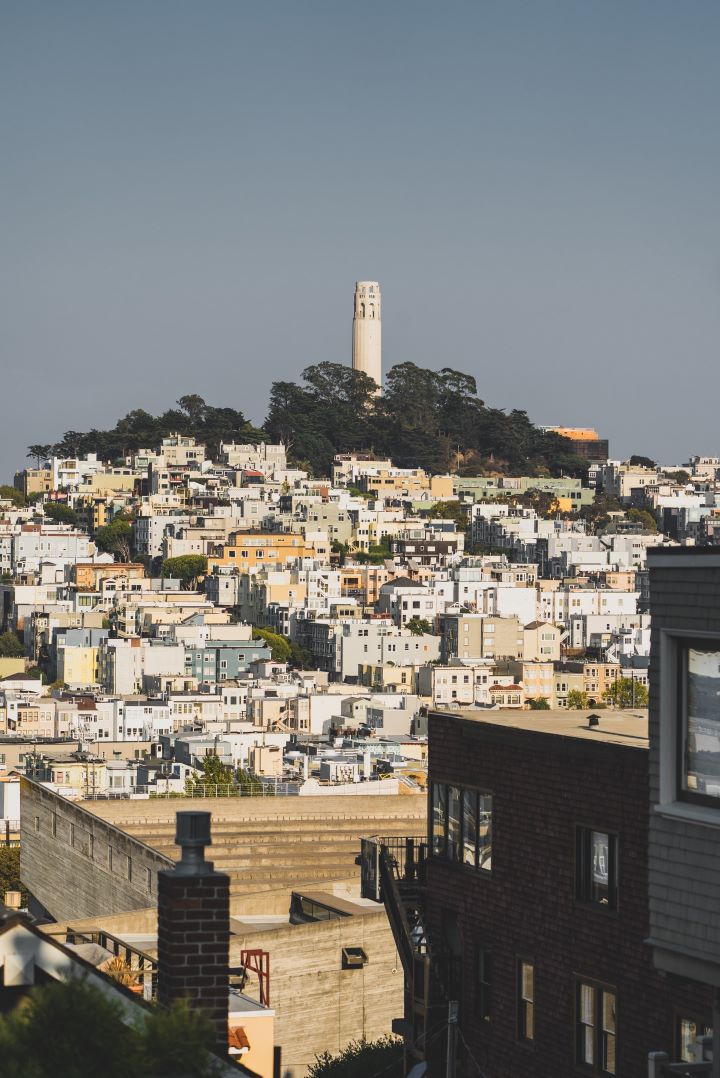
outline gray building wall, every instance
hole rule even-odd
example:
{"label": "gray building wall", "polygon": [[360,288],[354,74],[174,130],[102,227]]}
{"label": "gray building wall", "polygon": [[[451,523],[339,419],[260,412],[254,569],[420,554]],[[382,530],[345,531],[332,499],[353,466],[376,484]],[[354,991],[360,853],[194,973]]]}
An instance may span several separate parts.
{"label": "gray building wall", "polygon": [[34,897],[57,921],[111,915],[133,909],[141,909],[157,904],[157,871],[172,867],[172,861],[92,813],[85,807],[69,801],[30,779],[22,778],[21,786],[21,879]]}
{"label": "gray building wall", "polygon": [[[280,926],[271,930],[257,931],[248,925],[245,934],[239,921],[234,923],[235,934],[231,938],[231,965],[238,965],[241,948],[263,948],[270,952],[271,1005],[276,1011],[275,1044],[281,1048],[282,1074],[288,1069],[293,1078],[301,1078],[321,1051],[339,1052],[351,1041],[363,1038],[373,1040],[390,1033],[393,1020],[403,1014],[403,974],[384,907],[358,915],[309,924]],[[367,955],[367,964],[360,969],[342,969],[342,951],[343,947],[361,947]],[[256,981],[253,975],[247,990],[250,995],[256,995]]]}
{"label": "gray building wall", "polygon": [[656,966],[707,983],[720,985],[720,801],[717,808],[689,804],[676,798],[679,707],[676,682],[677,656],[674,643],[684,635],[720,634],[720,552],[711,548],[680,548],[670,551],[649,551],[650,595],[652,634],[650,673],[650,817],[649,876],[650,936]]}
{"label": "gray building wall", "polygon": [[260,640],[252,641],[246,640],[237,643],[225,642],[218,644],[209,641],[204,648],[188,648],[185,655],[190,657],[191,663],[186,662],[185,674],[203,680],[218,681],[237,678],[240,674],[246,672],[253,660],[271,659],[271,650]]}

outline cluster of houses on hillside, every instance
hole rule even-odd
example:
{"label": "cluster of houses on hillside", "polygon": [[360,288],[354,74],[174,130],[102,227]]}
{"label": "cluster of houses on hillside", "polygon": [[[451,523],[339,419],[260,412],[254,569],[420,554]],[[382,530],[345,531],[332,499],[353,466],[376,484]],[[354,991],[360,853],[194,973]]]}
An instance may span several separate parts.
{"label": "cluster of houses on hillside", "polygon": [[[607,528],[593,529],[585,521],[597,491],[574,478],[434,476],[360,453],[336,456],[330,476],[318,479],[287,463],[285,446],[221,444],[214,456],[192,438],[173,434],[155,449],[131,452],[121,461],[54,458],[15,477],[26,504],[3,503],[0,521],[0,614],[3,629],[22,642],[24,654],[0,658],[0,739],[55,743],[44,752],[43,772],[53,775],[53,752],[67,753],[67,741],[78,741],[85,755],[114,760],[103,772],[102,790],[135,791],[200,772],[210,736],[225,762],[272,781],[318,781],[321,753],[303,761],[309,743],[330,738],[356,780],[377,777],[380,758],[390,771],[417,770],[428,707],[599,707],[617,700],[617,684],[630,681],[644,700],[649,654],[646,553],[649,546],[708,541],[713,533],[720,459],[696,457],[682,471],[604,461],[591,462],[591,480],[618,505]],[[129,521],[127,551],[110,550],[99,537],[117,519]],[[201,559],[196,581],[171,575],[177,559]],[[653,515],[659,535],[624,513],[632,507]],[[162,761],[150,774],[136,763],[147,756]],[[529,495],[550,496],[542,511]]]}

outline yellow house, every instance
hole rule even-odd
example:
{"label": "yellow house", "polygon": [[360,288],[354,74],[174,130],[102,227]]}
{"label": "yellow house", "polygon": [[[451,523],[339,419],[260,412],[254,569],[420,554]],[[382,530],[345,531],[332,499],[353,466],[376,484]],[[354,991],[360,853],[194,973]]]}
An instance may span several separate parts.
{"label": "yellow house", "polygon": [[215,567],[228,566],[237,567],[240,572],[249,571],[267,565],[287,564],[298,558],[312,557],[315,549],[313,545],[309,545],[301,535],[290,533],[276,533],[248,532],[248,533],[231,533],[228,543],[221,546],[217,553],[208,557],[208,573],[212,573]]}
{"label": "yellow house", "polygon": [[94,473],[77,489],[80,494],[91,494],[96,495],[120,493],[132,493],[138,476],[135,472],[129,469],[112,469],[114,470]]}
{"label": "yellow house", "polygon": [[374,474],[366,474],[359,477],[358,482],[359,489],[364,493],[378,496],[398,494],[408,495],[429,489],[429,480],[427,474],[421,469],[389,469],[387,470],[379,470]]}
{"label": "yellow house", "polygon": [[107,524],[109,519],[109,504],[107,498],[89,495],[83,495],[75,499],[74,506],[78,516],[78,523],[92,533]]}
{"label": "yellow house", "polygon": [[98,684],[100,679],[99,670],[98,647],[86,646],[58,647],[58,654],[57,669],[58,679],[63,681],[66,685],[75,688],[89,688]]}
{"label": "yellow house", "polygon": [[430,492],[434,497],[440,500],[454,500],[456,496],[454,492],[454,477],[451,475],[437,475],[431,477],[429,486]]}
{"label": "yellow house", "polygon": [[72,568],[72,580],[79,589],[99,590],[102,581],[122,577],[128,580],[143,580],[145,573],[145,567],[140,563],[82,563],[78,562]]}
{"label": "yellow house", "polygon": [[47,468],[40,468],[38,469],[25,469],[15,474],[14,481],[14,486],[22,492],[26,498],[35,494],[50,492],[53,488],[53,474],[51,469]]}
{"label": "yellow house", "polygon": [[562,631],[559,627],[545,621],[534,621],[523,628],[523,656],[526,661],[545,662],[560,661],[560,650]]}
{"label": "yellow house", "polygon": [[22,657],[0,657],[0,681],[5,678],[18,673],[24,673],[26,666],[26,659]]}
{"label": "yellow house", "polygon": [[414,666],[407,666],[399,667],[391,663],[386,664],[358,664],[358,680],[360,684],[369,687],[377,692],[400,693],[409,694],[415,692],[416,671]]}
{"label": "yellow house", "polygon": [[57,757],[48,761],[48,767],[50,771],[50,781],[60,787],[76,791],[83,794],[95,791],[103,791],[107,789],[107,761],[95,759],[96,760],[79,761],[71,757]]}

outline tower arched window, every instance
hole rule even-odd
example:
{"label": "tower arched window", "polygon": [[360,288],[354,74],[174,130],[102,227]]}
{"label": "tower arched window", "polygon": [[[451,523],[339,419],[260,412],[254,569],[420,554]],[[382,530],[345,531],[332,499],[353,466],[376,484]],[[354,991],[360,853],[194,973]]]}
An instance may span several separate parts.
{"label": "tower arched window", "polygon": [[365,308],[365,304],[364,302],[360,302],[360,317],[364,319],[366,313]]}

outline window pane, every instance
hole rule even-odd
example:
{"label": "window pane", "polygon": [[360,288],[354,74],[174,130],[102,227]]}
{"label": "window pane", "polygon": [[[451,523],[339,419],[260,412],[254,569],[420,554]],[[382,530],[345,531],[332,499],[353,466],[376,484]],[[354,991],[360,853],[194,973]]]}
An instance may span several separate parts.
{"label": "window pane", "polygon": [[526,1003],[525,1008],[525,1036],[527,1040],[534,1040],[534,1007],[532,1003]]}
{"label": "window pane", "polygon": [[594,1029],[589,1026],[582,1027],[580,1043],[580,1056],[579,1061],[586,1064],[591,1065],[594,1063]]}
{"label": "window pane", "polygon": [[445,834],[447,789],[445,785],[434,783],[433,788],[432,815],[432,844],[433,854],[437,856],[445,856]]}
{"label": "window pane", "polygon": [[448,786],[448,819],[447,842],[447,857],[452,860],[460,860],[461,836],[460,828],[461,822],[461,790],[454,786]]}
{"label": "window pane", "polygon": [[594,1025],[595,997],[595,989],[591,986],[582,984],[580,987],[580,1020],[583,1024]]}
{"label": "window pane", "polygon": [[478,804],[478,867],[490,872],[492,863],[492,796],[487,794],[480,794]]}
{"label": "window pane", "polygon": [[615,1063],[615,994],[603,991],[602,996],[603,1012],[602,1016],[603,1028],[603,1053],[602,1068],[604,1073],[614,1075],[616,1070]]}
{"label": "window pane", "polygon": [[680,1057],[681,1061],[686,1062],[692,1061],[693,1058],[690,1052],[690,1048],[697,1037],[697,1025],[692,1019],[680,1019]]}
{"label": "window pane", "polygon": [[608,904],[609,890],[609,874],[610,870],[609,857],[609,836],[605,833],[593,831],[591,835],[591,856],[592,860],[591,873],[592,886],[591,891],[591,900],[604,904]]}
{"label": "window pane", "polygon": [[685,741],[683,787],[687,791],[720,798],[720,652],[689,647],[685,653],[684,734]]}
{"label": "window pane", "polygon": [[463,862],[474,867],[476,863],[477,831],[477,792],[465,790],[463,797]]}
{"label": "window pane", "polygon": [[534,997],[534,969],[532,965],[528,963],[521,963],[521,988],[522,998],[527,1001],[532,1001]]}
{"label": "window pane", "polygon": [[578,987],[577,1006],[577,1061],[587,1065],[593,1066],[595,1062],[595,1042],[596,1032],[595,1025],[596,991],[593,986],[580,983]]}

